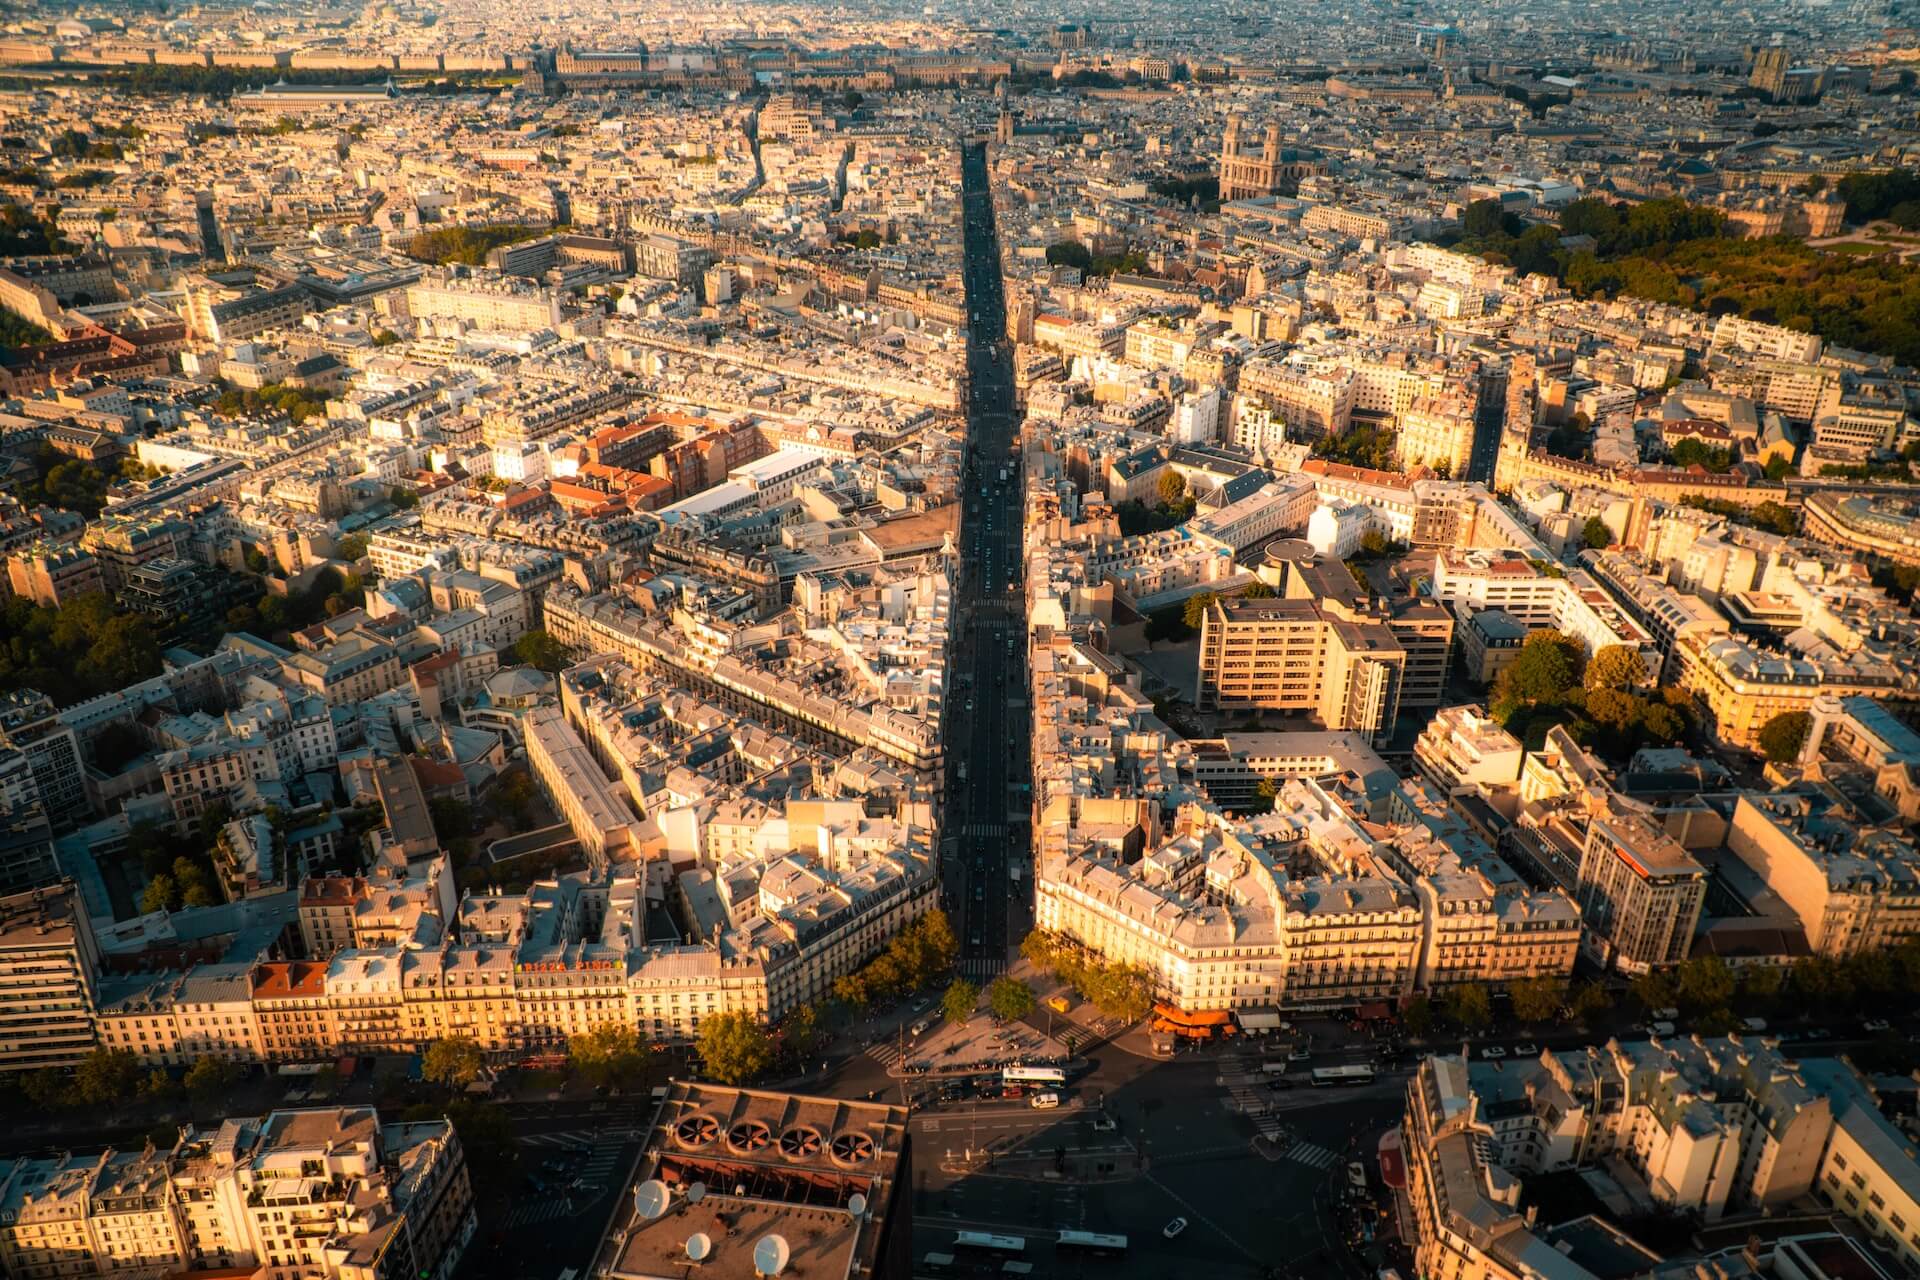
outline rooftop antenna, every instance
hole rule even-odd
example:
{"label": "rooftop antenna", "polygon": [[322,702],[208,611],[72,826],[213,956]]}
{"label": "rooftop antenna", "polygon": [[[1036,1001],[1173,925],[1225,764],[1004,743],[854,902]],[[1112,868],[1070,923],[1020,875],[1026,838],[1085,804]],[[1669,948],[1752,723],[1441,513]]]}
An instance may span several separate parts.
{"label": "rooftop antenna", "polygon": [[640,1219],[650,1221],[660,1218],[665,1212],[671,1202],[671,1194],[665,1183],[657,1179],[649,1179],[636,1186],[634,1194],[634,1205],[636,1214]]}
{"label": "rooftop antenna", "polygon": [[863,1217],[868,1207],[868,1199],[864,1194],[856,1192],[848,1199],[847,1208],[850,1215],[857,1219]]}
{"label": "rooftop antenna", "polygon": [[756,1277],[777,1277],[783,1273],[790,1259],[791,1253],[788,1241],[778,1233],[771,1233],[759,1239],[754,1248],[753,1255]]}
{"label": "rooftop antenna", "polygon": [[712,1248],[711,1238],[704,1233],[696,1232],[685,1241],[685,1250],[688,1257],[694,1263],[702,1262],[710,1255]]}
{"label": "rooftop antenna", "polygon": [[696,1180],[689,1185],[685,1193],[686,1202],[690,1205],[697,1204],[703,1200],[708,1192],[705,1182]]}

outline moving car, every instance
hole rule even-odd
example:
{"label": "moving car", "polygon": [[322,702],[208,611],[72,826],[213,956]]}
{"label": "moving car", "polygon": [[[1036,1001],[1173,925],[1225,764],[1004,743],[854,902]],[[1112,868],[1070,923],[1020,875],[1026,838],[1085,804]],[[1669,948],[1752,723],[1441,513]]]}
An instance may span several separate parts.
{"label": "moving car", "polygon": [[1175,1217],[1163,1229],[1163,1236],[1168,1239],[1173,1239],[1185,1231],[1189,1222],[1183,1217]]}

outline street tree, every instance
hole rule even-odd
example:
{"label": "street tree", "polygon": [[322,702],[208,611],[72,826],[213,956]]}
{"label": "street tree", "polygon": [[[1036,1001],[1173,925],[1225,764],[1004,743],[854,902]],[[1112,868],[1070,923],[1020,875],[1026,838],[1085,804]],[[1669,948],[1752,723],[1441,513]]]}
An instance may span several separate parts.
{"label": "street tree", "polygon": [[1688,960],[1680,967],[1677,977],[1677,992],[1682,1003],[1694,1010],[1718,1009],[1725,1006],[1735,992],[1736,978],[1725,962],[1716,956],[1700,956]]}
{"label": "street tree", "polygon": [[1465,983],[1448,990],[1444,998],[1444,1007],[1448,1018],[1464,1030],[1478,1030],[1488,1025],[1491,1019],[1491,1001],[1487,989],[1479,983]]}
{"label": "street tree", "polygon": [[1507,989],[1515,1016],[1524,1022],[1542,1022],[1554,1018],[1560,1006],[1564,988],[1559,980],[1549,977],[1533,977],[1516,980],[1508,984]]}
{"label": "street tree", "polygon": [[97,1048],[82,1059],[75,1069],[74,1086],[81,1101],[94,1106],[107,1106],[131,1098],[137,1089],[141,1075],[139,1059],[132,1051]]}
{"label": "street tree", "polygon": [[204,1057],[195,1061],[188,1069],[182,1083],[196,1099],[204,1101],[216,1098],[228,1092],[239,1082],[241,1072],[239,1067],[228,1059],[215,1057]]}
{"label": "street tree", "polygon": [[1670,1006],[1677,997],[1672,980],[1662,973],[1650,970],[1635,977],[1630,984],[1631,995],[1643,1009],[1649,1011]]}
{"label": "street tree", "polygon": [[1409,1000],[1402,1012],[1402,1020],[1409,1033],[1418,1038],[1423,1038],[1431,1031],[1434,1019],[1434,1012],[1431,999],[1424,995],[1418,995]]}
{"label": "street tree", "polygon": [[1036,1002],[1032,989],[1024,981],[1003,975],[988,986],[987,995],[989,1008],[996,1016],[1009,1021],[1024,1018],[1034,1010]]}
{"label": "street tree", "polygon": [[1593,982],[1584,982],[1577,985],[1569,995],[1568,1008],[1574,1021],[1584,1022],[1612,1008],[1612,998],[1604,986]]}
{"label": "street tree", "polygon": [[814,1002],[799,1006],[788,1014],[779,1025],[780,1047],[790,1059],[797,1064],[812,1056],[820,1046],[826,1035],[820,1006]]}
{"label": "street tree", "polygon": [[723,1084],[739,1085],[761,1075],[773,1065],[775,1058],[774,1045],[766,1029],[749,1013],[739,1011],[714,1014],[702,1020],[696,1047],[706,1073]]}
{"label": "street tree", "polygon": [[972,1017],[979,998],[979,988],[964,978],[956,978],[948,987],[942,998],[942,1011],[947,1021],[962,1025]]}
{"label": "street tree", "polygon": [[1743,969],[1740,980],[1740,989],[1743,995],[1753,999],[1769,1001],[1778,996],[1782,989],[1786,975],[1781,968],[1771,965],[1755,965]]}
{"label": "street tree", "polygon": [[1152,1008],[1153,992],[1151,980],[1143,970],[1127,965],[1102,966],[1091,975],[1093,991],[1087,993],[1101,1011],[1108,1016],[1129,1024],[1144,1018]]}
{"label": "street tree", "polygon": [[474,1038],[466,1036],[450,1036],[437,1039],[430,1043],[422,1054],[422,1073],[425,1079],[456,1089],[464,1088],[479,1078],[483,1065],[481,1050]]}
{"label": "street tree", "polygon": [[629,1080],[638,1075],[646,1062],[647,1048],[633,1029],[617,1022],[607,1022],[570,1038],[568,1044],[568,1058],[571,1066],[596,1084],[613,1085]]}

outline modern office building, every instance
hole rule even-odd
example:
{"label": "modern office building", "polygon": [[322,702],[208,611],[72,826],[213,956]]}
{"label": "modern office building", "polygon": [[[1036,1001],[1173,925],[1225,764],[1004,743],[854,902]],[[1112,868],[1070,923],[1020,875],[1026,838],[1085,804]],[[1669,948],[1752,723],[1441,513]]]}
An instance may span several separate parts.
{"label": "modern office building", "polygon": [[23,1071],[76,1064],[94,1047],[93,1002],[100,954],[79,893],[70,881],[0,898],[0,1071]]}
{"label": "modern office building", "polygon": [[1630,974],[1675,965],[1687,958],[1704,903],[1707,884],[1707,869],[1649,817],[1621,801],[1611,801],[1591,818],[1578,872],[1577,890],[1587,950],[1600,962]]}

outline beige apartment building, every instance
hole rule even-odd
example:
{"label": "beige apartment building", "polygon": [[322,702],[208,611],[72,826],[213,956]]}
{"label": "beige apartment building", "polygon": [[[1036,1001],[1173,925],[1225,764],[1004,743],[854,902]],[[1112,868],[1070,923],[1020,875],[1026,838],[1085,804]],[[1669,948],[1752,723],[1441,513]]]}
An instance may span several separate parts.
{"label": "beige apartment building", "polygon": [[1819,797],[1801,794],[1746,794],[1739,796],[1726,839],[1727,848],[1794,911],[1813,953],[1838,958],[1895,945],[1920,932],[1920,852],[1905,835],[1889,830],[1863,830],[1852,821],[1823,813]]}
{"label": "beige apartment building", "polygon": [[1447,477],[1464,477],[1471,457],[1475,432],[1474,406],[1465,400],[1423,397],[1415,400],[1399,417],[1395,445],[1396,458],[1402,470],[1410,471],[1422,465]]}
{"label": "beige apartment building", "polygon": [[16,1280],[65,1280],[86,1276],[140,1277],[216,1270],[276,1280],[448,1280],[476,1227],[463,1151],[448,1121],[383,1125],[370,1107],[340,1107],[232,1118],[215,1130],[183,1129],[172,1147],[82,1156],[24,1157],[0,1164],[0,1268]]}
{"label": "beige apartment building", "polygon": [[1426,1059],[1408,1085],[1404,1127],[1409,1203],[1417,1230],[1415,1264],[1422,1275],[1453,1280],[1511,1280],[1548,1275],[1574,1280],[1621,1274],[1624,1259],[1639,1259],[1635,1273],[1656,1271],[1660,1256],[1601,1222],[1593,1227],[1610,1235],[1592,1255],[1578,1247],[1556,1248],[1557,1236],[1520,1208],[1523,1180],[1611,1159],[1634,1170],[1650,1198],[1666,1210],[1714,1222],[1733,1214],[1782,1212],[1813,1195],[1853,1220],[1910,1268],[1920,1256],[1920,1212],[1913,1193],[1920,1180],[1911,1145],[1880,1113],[1870,1087],[1843,1060],[1787,1057],[1773,1041],[1742,1037],[1609,1043],[1495,1065],[1445,1055]]}
{"label": "beige apartment building", "polygon": [[1343,433],[1349,425],[1355,404],[1355,375],[1351,369],[1337,367],[1321,370],[1255,359],[1241,371],[1239,390],[1243,397],[1257,397],[1259,404],[1286,425],[1286,440],[1300,442]]}
{"label": "beige apartment building", "polygon": [[633,857],[633,831],[638,822],[558,706],[534,707],[521,721],[528,763],[533,775],[579,842],[595,872],[603,873],[611,863]]}
{"label": "beige apartment building", "polygon": [[1845,667],[1829,667],[1803,657],[1766,652],[1736,637],[1696,633],[1678,637],[1672,654],[1679,686],[1689,691],[1708,728],[1726,745],[1749,750],[1757,748],[1760,730],[1774,717],[1787,712],[1809,712],[1822,696],[1840,697],[1865,696],[1888,702],[1910,703],[1920,697],[1920,691],[1903,686],[1889,668],[1881,675]]}
{"label": "beige apartment building", "polygon": [[1447,793],[1514,786],[1519,780],[1525,755],[1523,744],[1476,705],[1463,705],[1439,709],[1415,742],[1414,763],[1425,776]]}
{"label": "beige apartment building", "polygon": [[92,553],[77,545],[39,541],[9,553],[6,564],[8,583],[13,594],[43,607],[55,608],[82,595],[105,592],[106,584],[100,563]]}

